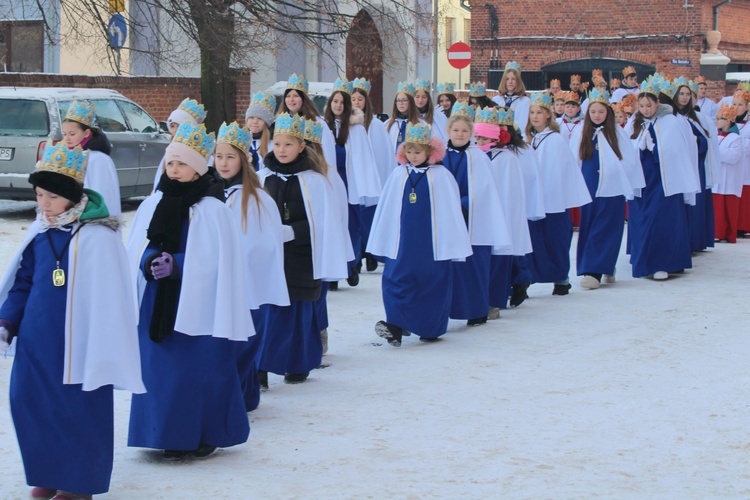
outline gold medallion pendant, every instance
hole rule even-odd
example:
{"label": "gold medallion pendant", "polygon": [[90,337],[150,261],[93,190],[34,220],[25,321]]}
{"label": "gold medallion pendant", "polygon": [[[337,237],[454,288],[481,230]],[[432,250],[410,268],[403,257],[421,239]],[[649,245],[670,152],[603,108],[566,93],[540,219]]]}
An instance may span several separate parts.
{"label": "gold medallion pendant", "polygon": [[52,276],[53,285],[57,287],[60,287],[65,285],[65,274],[63,269],[58,268],[53,271]]}
{"label": "gold medallion pendant", "polygon": [[416,194],[413,189],[412,191],[409,195],[409,203],[414,204],[416,203],[417,199],[417,194]]}

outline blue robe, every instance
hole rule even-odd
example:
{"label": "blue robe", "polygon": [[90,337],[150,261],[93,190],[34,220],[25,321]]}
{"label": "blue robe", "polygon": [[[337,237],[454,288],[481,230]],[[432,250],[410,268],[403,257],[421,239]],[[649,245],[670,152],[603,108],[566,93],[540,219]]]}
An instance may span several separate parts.
{"label": "blue robe", "polygon": [[[473,319],[487,316],[489,306],[490,266],[491,247],[472,245],[473,254],[463,262],[453,262],[453,287],[450,317],[456,319]],[[453,175],[459,187],[462,209],[466,220],[469,209],[469,196],[468,161],[466,151],[459,152],[449,149],[443,161],[444,165]]]}
{"label": "blue robe", "polygon": [[705,161],[707,156],[708,146],[708,141],[696,127],[695,123],[689,122],[698,145],[698,162],[701,192],[696,193],[696,202],[694,206],[686,205],[688,225],[689,229],[691,249],[693,251],[701,251],[714,246],[715,227],[714,226],[714,212],[712,190],[706,187],[706,172]]}
{"label": "blue robe", "polygon": [[322,343],[316,309],[316,301],[310,301],[292,300],[290,306],[282,306],[270,305],[266,316],[267,326],[267,337],[259,366],[260,370],[281,375],[290,374],[305,374],[320,366],[322,359]]}
{"label": "blue robe", "polygon": [[[10,377],[10,407],[28,484],[83,494],[99,494],[108,492],[113,463],[113,403],[112,386],[105,386],[93,391],[82,391],[81,384],[63,385],[67,286],[55,287],[52,283],[52,272],[57,266],[46,233],[39,233],[25,249],[15,281],[6,301],[0,309],[0,317],[18,326],[17,349]],[[61,252],[72,233],[52,228],[49,232],[57,253]],[[66,274],[69,285],[71,278],[67,273],[67,250],[60,260],[60,267]]]}
{"label": "blue robe", "polygon": [[529,222],[530,237],[532,242],[533,252],[527,255],[528,267],[532,277],[532,281],[538,283],[550,283],[567,282],[570,268],[570,259],[569,252],[572,239],[573,227],[570,213],[567,209],[565,212],[555,213],[547,213],[544,219]]}
{"label": "blue robe", "polygon": [[[402,200],[399,248],[396,260],[385,258],[385,267],[382,277],[382,292],[387,322],[395,325],[424,338],[438,338],[446,332],[451,304],[453,275],[451,261],[435,261],[432,245],[432,218],[429,186],[424,174],[411,172],[405,185]],[[413,182],[418,202],[411,204],[409,200]]]}
{"label": "blue robe", "polygon": [[678,272],[691,267],[691,254],[686,214],[683,195],[679,193],[665,198],[662,182],[656,137],[650,125],[650,132],[655,145],[653,151],[641,150],[640,155],[646,185],[642,190],[641,196],[629,202],[628,240],[631,259],[633,277],[646,277],[659,271]]}
{"label": "blue robe", "polygon": [[255,410],[259,406],[261,389],[258,374],[258,367],[265,343],[266,316],[269,308],[269,304],[263,304],[257,309],[250,311],[252,317],[256,335],[250,337],[238,360],[238,368],[241,379],[241,385],[244,397],[245,407],[248,412]]}
{"label": "blue robe", "polygon": [[[363,228],[363,222],[360,217],[360,205],[355,205],[348,203],[348,228],[354,254],[354,260],[349,263],[350,272],[362,259],[364,245],[362,235],[365,230]],[[346,164],[347,158],[347,154],[345,146],[339,146],[337,143],[336,148],[337,170],[348,191],[348,184]],[[372,218],[368,224],[372,225]],[[369,235],[369,227],[366,231]]]}
{"label": "blue robe", "polygon": [[605,197],[596,197],[596,193],[599,183],[599,171],[598,136],[593,139],[592,157],[582,161],[582,173],[593,202],[581,207],[581,213],[577,251],[577,274],[602,274],[613,275],[615,270],[624,231],[625,203],[625,196]]}
{"label": "blue robe", "polygon": [[515,256],[507,255],[492,255],[490,261],[489,303],[490,306],[502,309],[507,308],[508,300],[512,292],[512,273]]}
{"label": "blue robe", "polygon": [[[203,445],[227,447],[243,443],[248,439],[249,429],[241,378],[238,368],[244,350],[248,348],[247,343],[209,336],[190,336],[174,331],[158,343],[150,340],[149,331],[158,281],[148,280],[140,307],[138,328],[142,362],[143,379],[148,393],[133,395],[129,427],[128,446],[172,450],[194,450]],[[183,269],[189,223],[184,222],[179,251],[173,255],[178,269]],[[143,273],[149,256],[159,250],[151,243],[143,253],[140,266]]]}

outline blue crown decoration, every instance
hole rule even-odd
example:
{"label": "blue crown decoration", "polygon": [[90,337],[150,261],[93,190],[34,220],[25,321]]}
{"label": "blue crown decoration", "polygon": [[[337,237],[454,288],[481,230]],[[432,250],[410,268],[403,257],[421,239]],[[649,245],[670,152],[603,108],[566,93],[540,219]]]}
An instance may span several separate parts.
{"label": "blue crown decoration", "polygon": [[304,119],[297,115],[292,116],[288,113],[281,113],[276,117],[274,131],[274,137],[284,135],[295,137],[304,141],[304,135],[306,123]]}
{"label": "blue crown decoration", "polygon": [[436,89],[436,93],[438,96],[443,95],[455,95],[455,88],[454,84],[450,83],[442,83],[437,85]]}
{"label": "blue crown decoration", "polygon": [[90,128],[96,128],[95,106],[91,102],[84,100],[75,100],[68,107],[64,120],[71,120],[82,124]]}
{"label": "blue crown decoration", "polygon": [[429,80],[425,79],[417,79],[414,84],[415,92],[415,93],[419,91],[424,91],[429,95],[431,91],[431,83]]}
{"label": "blue crown decoration", "polygon": [[408,123],[406,127],[404,143],[409,143],[427,145],[430,143],[431,135],[431,125],[418,123],[414,124]]}
{"label": "blue crown decoration", "polygon": [[498,123],[498,112],[492,107],[486,107],[477,109],[475,115],[475,123],[481,123],[497,125]]}
{"label": "blue crown decoration", "polygon": [[333,93],[338,91],[343,92],[349,95],[353,92],[353,83],[348,81],[345,79],[340,79],[340,78],[335,81],[333,85],[332,92]]}
{"label": "blue crown decoration", "polygon": [[416,91],[415,88],[414,84],[407,82],[399,82],[397,86],[397,93],[403,93],[409,95],[413,97]]}
{"label": "blue crown decoration", "polygon": [[597,102],[607,105],[611,104],[610,103],[610,95],[608,91],[595,88],[589,92],[589,104]]}
{"label": "blue crown decoration", "polygon": [[353,89],[359,89],[363,90],[368,94],[370,93],[371,89],[371,83],[367,80],[364,78],[355,78],[352,83],[353,87]]}
{"label": "blue crown decoration", "polygon": [[679,91],[679,87],[685,86],[692,91],[690,85],[692,82],[684,76],[682,76],[674,79],[671,83],[673,86],[674,93],[670,97],[674,98]]}
{"label": "blue crown decoration", "polygon": [[501,107],[496,110],[497,116],[497,121],[498,125],[514,126],[514,111],[509,108]]}
{"label": "blue crown decoration", "polygon": [[48,140],[43,151],[42,160],[37,165],[36,172],[43,171],[52,172],[64,175],[73,179],[83,185],[88,158],[88,153],[78,146],[71,150],[67,146],[63,140],[55,145]]}
{"label": "blue crown decoration", "polygon": [[250,117],[257,117],[264,121],[268,127],[273,123],[276,106],[276,99],[272,94],[264,92],[258,92],[252,95],[250,104],[246,112],[245,117],[246,122]]}
{"label": "blue crown decoration", "polygon": [[657,78],[656,79],[657,75],[653,75],[648,77],[648,78],[641,82],[640,89],[640,93],[645,93],[650,94],[658,98],[660,86],[660,84]]}
{"label": "blue crown decoration", "polygon": [[458,116],[462,116],[467,118],[472,121],[474,120],[474,112],[467,102],[461,101],[456,101],[452,107],[451,112],[451,117]]}
{"label": "blue crown decoration", "polygon": [[251,135],[247,130],[239,126],[239,125],[236,121],[229,124],[223,123],[220,127],[216,140],[216,144],[220,144],[224,143],[232,145],[247,155],[249,152],[249,145],[251,141]]}
{"label": "blue crown decoration", "polygon": [[475,83],[470,83],[470,88],[469,93],[470,97],[479,97],[486,96],[486,85],[482,82],[477,82]]}
{"label": "blue crown decoration", "polygon": [[697,95],[698,93],[699,88],[697,83],[692,80],[689,80],[687,84],[692,93]]}
{"label": "blue crown decoration", "polygon": [[662,75],[659,75],[659,92],[671,98],[677,93],[677,87],[667,78]]}
{"label": "blue crown decoration", "polygon": [[286,90],[294,90],[302,92],[308,95],[309,91],[309,84],[307,80],[301,75],[292,74],[289,78],[287,83]]}
{"label": "blue crown decoration", "polygon": [[520,64],[515,61],[508,61],[505,66],[504,71],[513,70],[514,70],[520,73],[521,72],[521,68]]}
{"label": "blue crown decoration", "polygon": [[552,110],[553,104],[553,98],[548,93],[544,92],[537,92],[531,95],[531,99],[530,106],[538,106],[543,107],[549,110]]}
{"label": "blue crown decoration", "polygon": [[207,133],[205,125],[201,124],[194,125],[188,121],[184,121],[179,127],[173,139],[173,143],[180,143],[186,145],[200,154],[207,160],[215,149],[215,137],[214,133]]}
{"label": "blue crown decoration", "polygon": [[308,120],[305,122],[304,133],[304,140],[311,143],[322,144],[323,125],[315,120]]}
{"label": "blue crown decoration", "polygon": [[185,98],[180,104],[178,108],[179,110],[183,110],[195,119],[196,123],[200,124],[205,120],[206,116],[206,112],[204,106],[193,99]]}

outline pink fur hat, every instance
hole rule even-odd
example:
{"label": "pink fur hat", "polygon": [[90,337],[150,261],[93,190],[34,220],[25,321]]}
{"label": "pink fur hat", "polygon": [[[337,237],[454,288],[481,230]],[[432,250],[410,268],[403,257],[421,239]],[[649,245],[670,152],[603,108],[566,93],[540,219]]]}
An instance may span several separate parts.
{"label": "pink fur hat", "polygon": [[[434,137],[430,139],[429,144],[425,146],[430,148],[431,152],[427,162],[431,165],[437,164],[445,157],[445,144],[440,140]],[[404,147],[406,143],[402,143],[397,150],[396,158],[399,163],[404,165],[409,163],[405,155]]]}

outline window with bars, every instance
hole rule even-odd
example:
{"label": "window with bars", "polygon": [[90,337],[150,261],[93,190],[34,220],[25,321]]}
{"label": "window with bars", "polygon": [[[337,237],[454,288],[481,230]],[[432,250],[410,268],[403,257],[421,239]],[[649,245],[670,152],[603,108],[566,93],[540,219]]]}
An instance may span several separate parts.
{"label": "window with bars", "polygon": [[6,72],[44,72],[44,31],[42,22],[12,21],[14,22],[0,22],[0,70]]}
{"label": "window with bars", "polygon": [[464,19],[463,22],[463,29],[464,27],[463,36],[463,42],[469,45],[471,44],[470,39],[471,41],[471,19]]}

